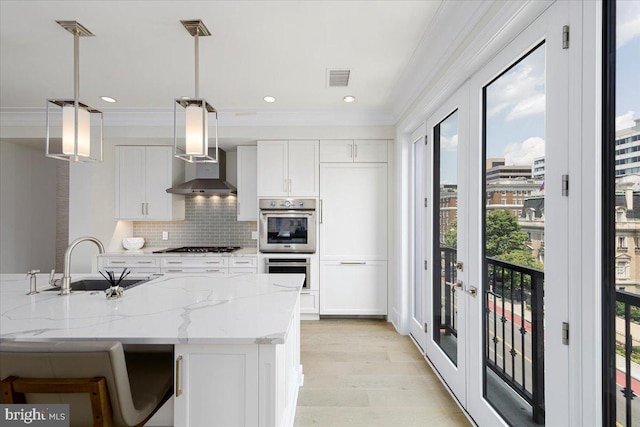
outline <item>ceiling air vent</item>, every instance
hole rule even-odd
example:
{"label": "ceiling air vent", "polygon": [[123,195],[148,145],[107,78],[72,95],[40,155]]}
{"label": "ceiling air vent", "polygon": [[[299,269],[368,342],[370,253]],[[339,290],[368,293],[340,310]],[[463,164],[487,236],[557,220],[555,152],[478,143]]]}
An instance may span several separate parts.
{"label": "ceiling air vent", "polygon": [[344,69],[336,69],[332,70],[328,70],[328,87],[347,87],[349,83],[350,74],[350,70]]}

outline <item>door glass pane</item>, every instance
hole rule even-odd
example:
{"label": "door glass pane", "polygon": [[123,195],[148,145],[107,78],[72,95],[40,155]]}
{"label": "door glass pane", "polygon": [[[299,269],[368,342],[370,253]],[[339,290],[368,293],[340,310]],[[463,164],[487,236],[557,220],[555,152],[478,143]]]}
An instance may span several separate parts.
{"label": "door glass pane", "polygon": [[615,323],[616,421],[619,426],[640,425],[640,401],[637,397],[640,393],[640,127],[640,86],[637,79],[640,74],[640,2],[616,1],[616,23],[615,160],[615,206],[608,206],[615,221],[615,252],[614,257],[616,298]]}
{"label": "door glass pane", "polygon": [[484,371],[485,397],[511,425],[544,424],[544,340],[543,309],[545,200],[544,195],[545,151],[545,45],[541,44],[523,57],[484,88],[483,93],[484,112],[483,145],[485,209],[483,213],[484,279],[482,294],[483,301],[485,358]]}
{"label": "door glass pane", "polygon": [[415,256],[414,271],[413,310],[413,317],[419,326],[423,324],[423,285],[422,276],[424,259],[423,250],[423,232],[423,214],[424,208],[423,201],[424,197],[423,178],[424,144],[421,140],[414,144],[414,252]]}
{"label": "door glass pane", "polygon": [[457,364],[457,291],[456,287],[457,231],[458,181],[457,174],[458,152],[458,114],[456,110],[434,128],[434,237],[434,261],[433,300],[434,324],[439,326],[433,330],[433,339],[456,366]]}

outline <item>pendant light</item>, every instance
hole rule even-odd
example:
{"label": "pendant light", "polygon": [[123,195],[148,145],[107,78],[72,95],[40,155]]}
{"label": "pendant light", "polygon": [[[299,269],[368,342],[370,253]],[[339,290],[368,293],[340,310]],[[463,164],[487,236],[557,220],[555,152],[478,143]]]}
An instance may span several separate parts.
{"label": "pendant light", "polygon": [[74,99],[48,99],[46,105],[46,156],[72,162],[97,162],[102,160],[103,116],[102,112],[79,101],[79,37],[95,36],[89,30],[76,21],[55,21],[63,28],[73,34],[74,38]]}
{"label": "pendant light", "polygon": [[[181,22],[189,34],[194,37],[195,53],[195,98],[180,98],[175,100],[174,109],[174,156],[183,160],[194,163],[218,162],[218,113],[204,98],[199,98],[199,37],[212,35],[201,20],[183,20]],[[214,121],[215,149],[215,156],[209,156],[209,121]]]}

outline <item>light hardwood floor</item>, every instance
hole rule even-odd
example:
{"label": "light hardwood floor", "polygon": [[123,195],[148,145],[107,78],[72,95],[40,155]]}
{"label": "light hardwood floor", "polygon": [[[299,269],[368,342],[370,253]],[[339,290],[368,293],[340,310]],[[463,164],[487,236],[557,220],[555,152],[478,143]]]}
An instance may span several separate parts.
{"label": "light hardwood floor", "polygon": [[316,426],[341,427],[410,426],[470,426],[469,422],[426,362],[409,337],[399,335],[390,323],[382,320],[342,319],[325,319],[318,321],[303,321],[301,328],[301,361],[304,373],[304,386],[300,389],[295,422],[295,427]]}

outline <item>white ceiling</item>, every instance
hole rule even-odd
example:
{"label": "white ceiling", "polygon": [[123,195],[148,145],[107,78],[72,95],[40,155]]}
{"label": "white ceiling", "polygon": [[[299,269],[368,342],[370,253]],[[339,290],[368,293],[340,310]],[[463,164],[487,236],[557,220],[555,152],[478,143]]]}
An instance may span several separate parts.
{"label": "white ceiling", "polygon": [[[246,115],[256,112],[283,111],[337,111],[395,115],[393,95],[408,72],[417,49],[422,43],[443,1],[61,1],[1,0],[0,8],[0,107],[4,111],[44,109],[46,98],[73,98],[73,36],[58,25],[54,20],[77,20],[97,36],[80,40],[80,100],[103,111],[171,111],[175,97],[194,95],[194,55],[193,40],[180,23],[180,19],[202,19],[213,35],[200,39],[200,94],[220,111]],[[348,88],[326,88],[326,71],[330,68],[352,69],[351,81]],[[102,94],[118,98],[117,104],[109,104],[99,99]],[[266,95],[276,96],[277,103],[267,105],[262,98]],[[357,101],[348,105],[341,100],[346,95],[354,95]]]}

